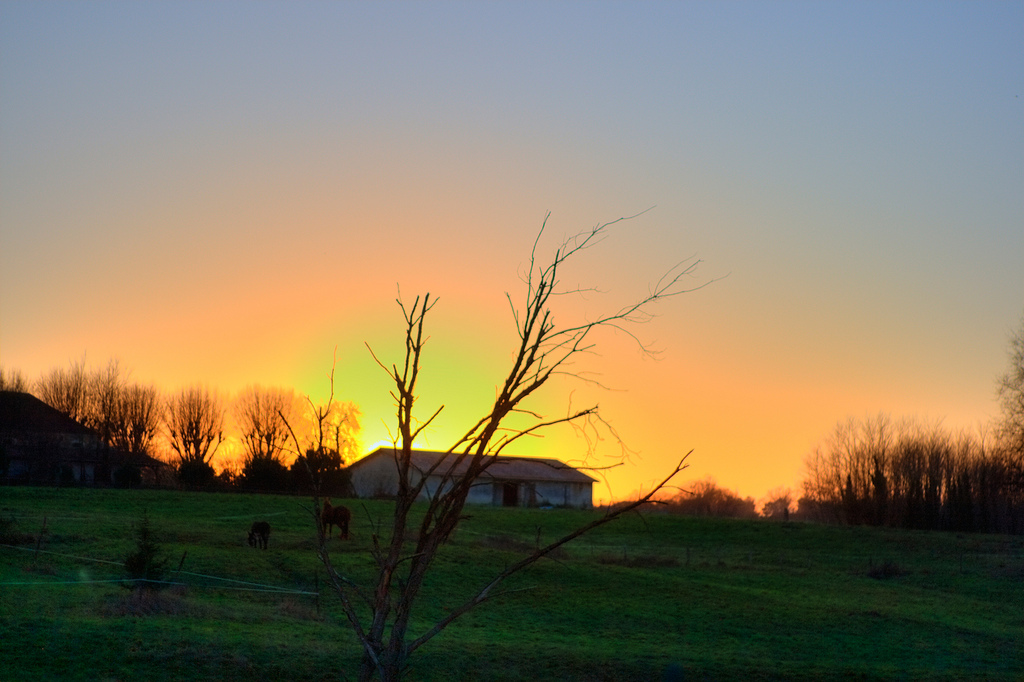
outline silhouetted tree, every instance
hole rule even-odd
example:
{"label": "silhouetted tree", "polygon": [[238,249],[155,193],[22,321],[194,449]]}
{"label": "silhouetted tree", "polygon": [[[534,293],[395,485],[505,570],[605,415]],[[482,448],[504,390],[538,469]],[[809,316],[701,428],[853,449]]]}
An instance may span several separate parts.
{"label": "silhouetted tree", "polygon": [[133,588],[146,590],[156,590],[163,587],[162,579],[167,561],[162,552],[159,544],[156,540],[148,516],[148,512],[144,511],[142,519],[133,527],[135,543],[134,550],[125,557],[123,564],[126,572],[133,581]]}
{"label": "silhouetted tree", "polygon": [[130,384],[123,387],[117,405],[117,409],[113,423],[111,437],[111,445],[124,452],[135,454],[150,454],[154,441],[159,433],[164,407],[157,389],[153,385]]}
{"label": "silhouetted tree", "polygon": [[871,478],[872,494],[872,519],[873,525],[882,525],[886,522],[889,497],[889,490],[887,477],[884,470],[882,459],[877,455],[873,456],[874,468]]}
{"label": "silhouetted tree", "polygon": [[736,492],[720,487],[711,476],[701,480],[688,482],[675,496],[662,502],[670,512],[689,516],[735,518],[753,518],[757,516],[755,501],[752,497],[743,498]]}
{"label": "silhouetted tree", "polygon": [[63,413],[97,432],[105,443],[120,451],[135,454],[148,454],[152,444],[159,431],[162,413],[161,398],[154,387],[129,382],[130,372],[123,369],[117,359],[110,359],[106,366],[91,372],[86,371],[84,361],[73,363],[69,369],[53,369],[38,381],[40,398]]}
{"label": "silhouetted tree", "polygon": [[24,375],[18,370],[8,370],[0,366],[0,391],[25,392],[29,392],[29,384]]}
{"label": "silhouetted tree", "polygon": [[332,496],[339,497],[351,495],[351,476],[340,453],[333,448],[321,449],[311,448],[297,458],[289,469],[291,484],[294,490],[301,493],[328,497]]}
{"label": "silhouetted tree", "polygon": [[[436,555],[461,522],[468,493],[506,447],[557,423],[600,422],[597,406],[570,410],[565,417],[546,419],[527,409],[523,402],[540,390],[553,375],[574,373],[570,361],[593,348],[593,334],[603,328],[623,329],[649,318],[649,306],[686,291],[682,284],[698,263],[689,260],[671,271],[638,301],[611,314],[576,323],[555,325],[550,305],[553,296],[568,292],[559,288],[561,271],[568,260],[604,237],[611,223],[579,234],[562,243],[546,266],[536,258],[543,227],[538,235],[524,278],[526,296],[521,308],[512,307],[519,340],[506,378],[496,389],[495,400],[479,419],[457,440],[430,473],[440,474],[443,481],[432,493],[424,489],[428,475],[417,475],[411,464],[415,439],[435,420],[441,409],[420,420],[414,411],[425,343],[425,321],[436,302],[427,294],[408,305],[399,298],[398,303],[405,325],[405,359],[389,366],[377,359],[393,381],[397,420],[394,462],[399,485],[389,528],[374,529],[372,554],[377,568],[373,585],[364,591],[344,571],[333,564],[320,524],[318,552],[364,653],[359,679],[399,679],[410,655],[462,615],[497,595],[502,582],[571,540],[648,502],[685,467],[685,456],[661,483],[633,502],[610,510],[591,522],[525,556],[485,582],[473,595],[415,634],[410,631],[414,608]],[[514,413],[533,420],[528,425],[512,427],[505,420]],[[425,495],[426,501],[413,512],[415,503]],[[320,505],[316,499],[313,510],[319,520]]]}
{"label": "silhouetted tree", "polygon": [[86,373],[84,360],[72,363],[68,369],[54,368],[38,380],[36,384],[39,398],[44,402],[70,418],[83,423],[87,408],[88,378]]}
{"label": "silhouetted tree", "polygon": [[999,426],[999,434],[1009,454],[1019,462],[1024,461],[1024,317],[1022,317],[1020,328],[1011,335],[1010,344],[1010,367],[1000,379],[998,385],[998,390],[1002,411],[1002,416]]}
{"label": "silhouetted tree", "polygon": [[289,436],[286,420],[294,398],[291,392],[280,389],[251,386],[242,391],[235,403],[235,413],[246,452],[238,482],[245,488],[272,491],[282,491],[288,487],[288,469],[281,458]]}
{"label": "silhouetted tree", "polygon": [[276,458],[261,458],[255,459],[247,456],[237,478],[232,479],[231,483],[247,490],[270,492],[284,492],[290,488],[290,481],[289,468]]}
{"label": "silhouetted tree", "polygon": [[[334,365],[328,376],[330,390],[327,403],[317,404],[307,395],[305,421],[307,437],[304,450],[299,452],[289,471],[293,488],[298,491],[312,494],[316,501],[322,496],[350,494],[350,476],[345,465],[354,458],[357,451],[361,412],[355,403],[335,400]],[[297,434],[295,425],[281,412],[293,442],[297,445],[301,439]]]}
{"label": "silhouetted tree", "polygon": [[215,394],[203,387],[194,386],[180,390],[169,398],[165,414],[170,445],[178,458],[178,470],[179,482],[186,487],[195,488],[203,487],[213,482],[215,472],[209,463],[223,439],[224,410],[220,400]]}
{"label": "silhouetted tree", "polygon": [[290,412],[293,398],[291,392],[279,389],[249,386],[236,398],[235,411],[244,446],[249,457],[255,459],[270,459],[279,458],[289,437],[285,419]]}
{"label": "silhouetted tree", "polygon": [[1024,514],[1024,497],[1013,484],[1015,477],[1012,459],[1002,448],[962,433],[955,437],[938,426],[927,426],[909,420],[894,425],[886,416],[861,422],[852,420],[841,424],[823,447],[816,448],[808,458],[800,509],[818,518],[855,524],[892,525],[906,528],[1020,532]]}
{"label": "silhouetted tree", "polygon": [[119,430],[123,396],[127,383],[127,373],[123,371],[118,360],[112,358],[105,367],[87,374],[87,383],[85,397],[85,404],[81,421],[86,426],[96,431],[105,443],[111,444],[115,430]]}
{"label": "silhouetted tree", "polygon": [[785,521],[789,521],[794,503],[792,492],[789,488],[778,488],[768,493],[761,507],[761,515],[768,519]]}

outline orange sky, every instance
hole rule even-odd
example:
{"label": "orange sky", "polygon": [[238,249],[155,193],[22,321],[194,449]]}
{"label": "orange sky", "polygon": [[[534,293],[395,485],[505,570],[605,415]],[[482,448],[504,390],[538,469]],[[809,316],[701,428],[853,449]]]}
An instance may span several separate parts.
{"label": "orange sky", "polygon": [[[384,439],[393,419],[387,379],[363,344],[391,362],[400,359],[401,320],[393,298],[429,292],[441,299],[432,317],[422,393],[425,406],[448,406],[422,446],[443,449],[477,417],[503,375],[516,338],[504,292],[517,296],[533,238],[550,210],[545,255],[562,236],[653,207],[572,265],[563,282],[603,290],[566,310],[568,318],[618,308],[685,257],[703,259],[693,283],[717,280],[705,289],[666,302],[636,334],[663,351],[655,362],[621,336],[605,335],[585,369],[598,371],[606,388],[555,382],[535,406],[549,416],[594,401],[637,455],[608,475],[612,496],[623,496],[656,480],[683,453],[694,449],[684,480],[709,476],[753,498],[800,481],[803,457],[841,420],[884,412],[974,429],[997,415],[993,384],[1006,365],[1009,334],[1024,308],[1024,130],[1019,92],[1024,73],[1020,4],[785,5],[488,3],[484,5],[360,3],[74,4],[10,2],[0,5],[0,313],[0,365],[32,377],[85,357],[92,368],[118,357],[135,379],[171,389],[201,381],[230,394],[256,382],[322,397],[336,347],[338,395],[362,406],[364,447]],[[580,460],[587,444],[563,429],[520,452]],[[594,465],[613,463],[617,449],[602,441]]]}

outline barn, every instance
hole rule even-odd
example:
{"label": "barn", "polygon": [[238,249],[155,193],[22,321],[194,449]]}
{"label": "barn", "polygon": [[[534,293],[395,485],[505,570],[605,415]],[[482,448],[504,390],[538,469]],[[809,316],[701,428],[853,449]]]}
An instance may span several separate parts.
{"label": "barn", "polygon": [[[499,455],[478,480],[467,498],[468,503],[497,506],[522,507],[560,506],[565,507],[588,508],[592,506],[592,489],[595,479],[573,467],[556,459]],[[351,485],[359,498],[392,497],[396,494],[398,479],[394,448],[382,447],[350,465]],[[412,466],[419,481],[425,473],[433,469],[421,494],[423,498],[437,491],[446,473],[456,478],[465,471],[467,462],[463,461],[455,470],[443,460],[448,457],[454,463],[455,456],[443,452],[417,450],[412,453]]]}

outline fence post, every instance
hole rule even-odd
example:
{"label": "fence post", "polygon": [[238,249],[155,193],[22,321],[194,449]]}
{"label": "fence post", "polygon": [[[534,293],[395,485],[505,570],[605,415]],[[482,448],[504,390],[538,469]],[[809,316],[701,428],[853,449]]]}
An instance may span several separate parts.
{"label": "fence post", "polygon": [[187,556],[187,549],[183,553],[178,566],[175,572],[176,577],[180,573],[182,569]]}
{"label": "fence post", "polygon": [[321,614],[320,605],[319,573],[318,569],[314,575],[315,581],[315,585],[314,589],[315,595],[315,602],[317,617],[319,618]]}
{"label": "fence post", "polygon": [[43,523],[38,535],[33,558],[33,569],[35,568],[39,553],[43,536],[46,532],[47,521],[47,517],[44,515]]}

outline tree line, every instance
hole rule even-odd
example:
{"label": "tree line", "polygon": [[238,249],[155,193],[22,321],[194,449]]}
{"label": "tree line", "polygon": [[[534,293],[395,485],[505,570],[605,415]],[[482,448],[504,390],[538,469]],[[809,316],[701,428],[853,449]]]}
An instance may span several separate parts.
{"label": "tree line", "polygon": [[839,423],[833,434],[807,457],[803,496],[799,501],[801,513],[818,520],[850,524],[961,531],[1024,533],[1024,466],[1001,439],[947,431],[939,425],[925,425],[912,420],[897,421],[883,414],[876,417]]}
{"label": "tree line", "polygon": [[932,424],[910,419],[896,419],[886,414],[840,422],[831,434],[806,457],[801,496],[786,487],[773,490],[758,502],[722,487],[711,478],[689,482],[675,494],[658,500],[662,510],[681,515],[814,521],[832,523],[978,532],[1024,533],[1024,319],[1019,330],[1010,336],[1009,369],[996,381],[1002,414],[990,427],[975,434],[950,431],[938,423]]}
{"label": "tree line", "polygon": [[[357,456],[361,414],[355,403],[333,400],[319,406],[308,398],[298,398],[292,390],[251,385],[229,400],[199,383],[164,394],[153,385],[135,382],[115,358],[102,367],[89,370],[81,360],[64,367],[55,367],[31,383],[18,371],[0,370],[0,390],[30,392],[66,416],[95,431],[106,447],[128,454],[149,456],[166,463],[170,478],[158,482],[191,489],[230,488],[267,492],[309,492],[314,488],[338,495],[346,492],[348,481],[345,466]],[[212,460],[234,431],[241,445],[241,458],[215,471]]]}
{"label": "tree line", "polygon": [[[844,421],[806,457],[801,497],[785,487],[771,491],[759,502],[717,485],[712,478],[692,482],[658,503],[669,512],[694,516],[796,520],[941,530],[1024,533],[1024,323],[1010,338],[1009,370],[997,380],[1002,416],[987,433],[953,433],[940,425],[884,415]],[[271,492],[310,492],[314,483],[337,495],[347,491],[346,465],[357,456],[360,411],[354,403],[332,400],[320,407],[286,389],[249,386],[228,402],[199,384],[163,396],[154,386],[135,383],[115,359],[103,367],[88,372],[83,361],[52,369],[31,384],[19,372],[0,369],[0,390],[34,391],[46,403],[97,432],[106,444],[125,453],[154,455],[168,463],[178,485],[193,489],[216,487]],[[240,462],[215,473],[211,460],[225,439],[225,419],[232,415],[243,451]],[[302,422],[301,436],[291,427]]]}
{"label": "tree line", "polygon": [[831,522],[924,529],[1012,533],[1024,533],[1024,318],[1019,329],[1010,337],[1009,368],[996,384],[1002,415],[989,430],[975,434],[950,432],[939,424],[928,425],[914,420],[896,420],[886,415],[839,423],[830,437],[807,457],[803,496],[799,501],[800,514]]}

